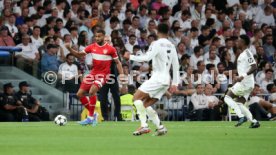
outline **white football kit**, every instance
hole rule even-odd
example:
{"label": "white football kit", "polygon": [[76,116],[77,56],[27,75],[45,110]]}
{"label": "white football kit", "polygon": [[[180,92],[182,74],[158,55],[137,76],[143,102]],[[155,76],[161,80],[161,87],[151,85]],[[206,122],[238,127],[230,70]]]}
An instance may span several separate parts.
{"label": "white football kit", "polygon": [[253,89],[255,84],[254,80],[254,76],[253,74],[247,75],[247,73],[251,67],[252,64],[256,64],[255,60],[250,50],[248,49],[246,49],[240,54],[237,60],[237,67],[238,75],[244,77],[244,79],[240,82],[235,83],[233,87],[229,89],[235,94],[235,95],[240,97],[242,96],[247,100],[250,94]]}
{"label": "white football kit", "polygon": [[149,48],[145,55],[136,56],[132,55],[130,56],[130,60],[141,62],[149,61],[152,60],[152,69],[151,78],[142,84],[138,89],[145,93],[148,93],[151,98],[155,98],[160,99],[165,93],[168,89],[171,81],[170,72],[171,65],[173,69],[173,74],[172,85],[178,85],[179,75],[178,73],[179,65],[177,54],[175,47],[168,39],[162,38],[156,41],[152,42],[152,43]]}

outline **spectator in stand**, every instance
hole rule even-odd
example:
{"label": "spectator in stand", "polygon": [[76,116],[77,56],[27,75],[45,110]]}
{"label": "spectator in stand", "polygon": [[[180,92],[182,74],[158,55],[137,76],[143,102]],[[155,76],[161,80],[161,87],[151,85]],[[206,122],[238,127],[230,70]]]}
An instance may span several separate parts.
{"label": "spectator in stand", "polygon": [[56,19],[56,28],[58,28],[60,32],[62,38],[63,37],[64,37],[65,34],[70,34],[68,30],[64,27],[65,25],[62,19],[61,18],[57,18],[59,19]]}
{"label": "spectator in stand", "polygon": [[268,59],[271,59],[274,55],[274,54],[276,51],[276,50],[273,44],[273,35],[267,35],[264,37],[266,41],[265,42],[263,46],[265,54]]}
{"label": "spectator in stand", "polygon": [[272,106],[275,107],[276,107],[276,88],[275,84],[268,84],[267,87],[267,89],[270,95],[269,98],[270,103],[272,103]]}
{"label": "spectator in stand", "polygon": [[260,64],[261,63],[265,61],[269,61],[268,60],[265,54],[263,46],[256,46],[256,52],[257,60]]}
{"label": "spectator in stand", "polygon": [[38,63],[40,58],[39,55],[38,49],[31,43],[30,42],[31,40],[29,35],[25,34],[22,37],[22,43],[16,46],[22,48],[22,52],[20,52],[16,53],[16,64],[19,69],[26,71],[30,71],[27,69],[31,68],[32,69],[31,74],[36,77],[39,77],[37,76],[38,68]]}
{"label": "spectator in stand", "polygon": [[33,6],[29,7],[29,15],[32,15],[37,13],[38,11],[38,9],[41,5],[42,7],[42,1],[38,0],[33,0]]}
{"label": "spectator in stand", "polygon": [[219,84],[220,82],[220,87],[218,89],[218,93],[225,93],[227,91],[229,83],[230,83],[230,80],[228,80],[227,75],[229,75],[229,71],[226,71],[225,68],[224,64],[221,62],[219,62],[217,66],[218,71],[218,75],[217,75],[216,79],[218,82]]}
{"label": "spectator in stand", "polygon": [[54,44],[48,44],[47,47],[47,52],[43,54],[41,61],[41,70],[42,74],[44,74],[49,71],[55,72],[56,73],[58,72],[59,64],[58,60],[57,59],[57,55],[56,55],[58,50],[58,46]]}
{"label": "spectator in stand", "polygon": [[27,24],[22,24],[19,29],[19,32],[15,34],[15,36],[13,38],[16,45],[20,44],[21,42],[22,44],[22,36],[28,34],[28,35],[31,33],[28,32],[29,28]]}
{"label": "spectator in stand", "polygon": [[144,50],[145,52],[145,48],[148,46],[147,39],[147,32],[145,29],[141,30],[140,37],[139,39],[138,37],[138,44],[143,52]]}
{"label": "spectator in stand", "polygon": [[271,6],[267,6],[263,9],[265,10],[260,10],[256,16],[255,20],[254,20],[258,25],[262,25],[264,23],[268,25],[269,26],[275,26],[275,19],[273,15],[273,8]]}
{"label": "spectator in stand", "polygon": [[266,71],[265,69],[265,77],[259,80],[261,81],[258,83],[260,86],[262,93],[268,93],[267,89],[267,85],[273,83],[273,72],[275,72],[271,69],[267,69]]}
{"label": "spectator in stand", "polygon": [[206,94],[209,96],[211,96],[212,92],[212,86],[210,85],[206,85],[207,88],[204,88],[204,86],[202,84],[198,84],[196,87],[196,93],[194,93],[191,97],[191,102],[193,106],[193,109],[195,113],[195,117],[192,120],[200,121],[213,120],[215,119],[215,115],[214,108],[217,104],[218,106],[219,101],[217,98],[213,97],[208,98],[208,100],[207,101],[207,97],[204,93],[204,89],[205,89]]}
{"label": "spectator in stand", "polygon": [[191,68],[192,66],[194,70],[197,70],[197,65],[198,61],[202,60],[202,62],[204,58],[203,57],[203,50],[201,46],[197,46],[194,48],[194,52],[191,56],[190,61]]}
{"label": "spectator in stand", "polygon": [[11,35],[7,26],[3,25],[0,27],[0,46],[15,46],[15,44]]}
{"label": "spectator in stand", "polygon": [[133,33],[133,35],[130,35],[129,38],[129,42],[126,44],[125,45],[126,50],[130,52],[131,53],[133,53],[133,47],[138,44],[137,43],[136,37]]}
{"label": "spectator in stand", "polygon": [[[15,46],[15,44],[10,34],[7,26],[4,25],[0,27],[0,46]],[[6,58],[8,57],[0,57],[0,64],[4,64],[7,65],[12,63],[10,63],[11,57],[10,55],[10,57]]]}
{"label": "spectator in stand", "polygon": [[148,23],[147,32],[148,35],[157,35],[157,28],[156,30],[157,25],[154,20],[150,20]]}
{"label": "spectator in stand", "polygon": [[182,32],[180,27],[177,27],[173,28],[173,30],[171,36],[169,38],[170,41],[176,46],[180,43],[183,32]]}
{"label": "spectator in stand", "polygon": [[201,61],[198,61],[197,66],[197,71],[200,77],[199,76],[200,81],[202,81],[202,77],[205,76],[203,75],[207,73],[206,66],[203,60],[199,60]]}
{"label": "spectator in stand", "polygon": [[9,32],[10,32],[12,37],[14,37],[17,32],[18,34],[18,29],[15,25],[16,16],[13,14],[11,14],[8,19],[8,21],[5,25],[9,28]]}
{"label": "spectator in stand", "polygon": [[47,37],[44,41],[43,45],[41,45],[38,49],[40,58],[42,58],[42,55],[47,52],[47,48],[48,44],[54,44],[55,42],[53,38],[54,37]]}
{"label": "spectator in stand", "polygon": [[216,55],[218,53],[216,51],[212,50],[209,51],[209,56],[206,58],[205,56],[205,63],[206,65],[211,64],[215,65],[216,67],[217,65],[220,61],[219,57]]}
{"label": "spectator in stand", "polygon": [[177,53],[179,61],[181,59],[183,55],[187,54],[188,55],[186,52],[186,47],[184,43],[183,42],[179,42],[176,48]]}
{"label": "spectator in stand", "polygon": [[261,97],[257,96],[261,92],[260,87],[259,85],[255,84],[255,86],[252,92],[249,100],[248,103],[249,108],[252,113],[254,117],[255,118],[261,120],[264,118],[266,119],[273,120],[276,118],[276,107],[268,101],[267,101]]}
{"label": "spectator in stand", "polygon": [[190,31],[191,44],[191,48],[194,49],[194,47],[198,46],[199,45],[198,38],[198,28],[194,27],[192,27]]}
{"label": "spectator in stand", "polygon": [[139,27],[142,29],[145,29],[147,24],[147,18],[148,20],[147,13],[147,9],[148,9],[146,5],[141,5],[139,8],[139,13],[138,17],[140,18],[140,23]]}
{"label": "spectator in stand", "polygon": [[103,19],[104,20],[108,19],[108,17],[109,19],[111,15],[110,14],[111,3],[108,1],[104,1],[102,4],[102,9],[99,11],[101,12],[100,15]]}
{"label": "spectator in stand", "polygon": [[230,71],[231,69],[231,71],[236,70],[236,68],[234,64],[231,60],[231,55],[227,49],[225,49],[222,51],[221,58],[221,62],[224,64],[225,68],[226,71]]}
{"label": "spectator in stand", "polygon": [[37,49],[43,45],[43,41],[41,37],[40,36],[41,32],[41,28],[38,26],[34,26],[33,30],[33,34],[31,36],[31,41],[34,46],[35,44],[35,46]]}
{"label": "spectator in stand", "polygon": [[78,45],[78,28],[76,27],[71,27],[70,29],[70,33],[72,45]]}
{"label": "spectator in stand", "polygon": [[263,62],[259,62],[259,67],[258,65],[259,70],[255,76],[256,83],[260,83],[262,79],[266,78],[265,77],[265,73],[266,75],[265,71],[268,69],[272,69],[272,65],[271,63],[266,61],[261,61]]}
{"label": "spectator in stand", "polygon": [[106,35],[111,35],[111,32],[114,30],[119,30],[120,28],[120,22],[118,18],[116,17],[111,17],[109,23],[110,21],[109,27],[105,27]]}
{"label": "spectator in stand", "polygon": [[191,30],[192,25],[191,27],[192,18],[191,20],[191,14],[189,10],[186,10],[182,11],[182,13],[180,21],[180,26],[184,33],[185,32],[187,32],[190,28]]}
{"label": "spectator in stand", "polygon": [[90,44],[92,41],[93,33],[91,27],[91,20],[87,19],[88,20],[85,20],[83,25],[79,27],[79,32],[84,31],[86,31],[88,35],[89,41]]}
{"label": "spectator in stand", "polygon": [[75,60],[75,57],[71,54],[67,54],[66,57],[66,62],[62,63],[59,67],[58,72],[58,77],[63,87],[63,91],[66,92],[72,93],[76,93],[78,89],[78,83],[79,76],[78,76],[80,72],[79,71],[77,65],[74,64]]}

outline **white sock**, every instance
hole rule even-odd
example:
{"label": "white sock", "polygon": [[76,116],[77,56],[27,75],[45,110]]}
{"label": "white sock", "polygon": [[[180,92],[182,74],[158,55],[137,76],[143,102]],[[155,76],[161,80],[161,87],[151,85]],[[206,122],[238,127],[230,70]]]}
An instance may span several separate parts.
{"label": "white sock", "polygon": [[91,120],[93,120],[93,117],[91,116],[86,116]]}
{"label": "white sock", "polygon": [[238,103],[238,105],[240,108],[242,112],[250,122],[255,123],[258,121],[254,119],[253,118],[253,117],[251,113],[248,108],[246,108],[244,104],[240,103]]}
{"label": "white sock", "polygon": [[235,112],[239,118],[244,117],[244,116],[241,111],[238,105],[237,104],[230,96],[226,95],[225,96],[224,100],[227,105],[233,109],[234,109]]}
{"label": "white sock", "polygon": [[141,127],[148,127],[148,124],[146,123],[147,119],[146,114],[146,110],[144,106],[142,101],[141,100],[138,100],[134,101],[134,103],[135,107],[136,105],[137,113],[141,122]]}
{"label": "white sock", "polygon": [[163,128],[163,125],[161,125],[161,122],[156,111],[150,106],[146,108],[146,112],[149,118],[149,120],[150,120],[156,125],[157,129]]}

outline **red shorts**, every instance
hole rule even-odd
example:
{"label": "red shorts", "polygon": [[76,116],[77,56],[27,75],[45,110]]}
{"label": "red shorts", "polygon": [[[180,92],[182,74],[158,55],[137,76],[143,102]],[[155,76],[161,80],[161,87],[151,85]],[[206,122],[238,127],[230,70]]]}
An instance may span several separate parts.
{"label": "red shorts", "polygon": [[105,84],[107,80],[107,76],[106,75],[98,76],[89,74],[89,75],[86,76],[83,80],[80,86],[80,88],[88,92],[93,84],[94,85],[99,89]]}

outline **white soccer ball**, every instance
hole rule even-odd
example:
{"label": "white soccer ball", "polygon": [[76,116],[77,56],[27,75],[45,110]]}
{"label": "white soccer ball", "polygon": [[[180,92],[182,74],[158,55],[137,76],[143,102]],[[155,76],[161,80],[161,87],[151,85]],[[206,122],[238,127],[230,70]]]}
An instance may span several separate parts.
{"label": "white soccer ball", "polygon": [[59,116],[56,116],[54,120],[55,124],[60,125],[58,126],[63,126],[67,124],[67,118],[66,117],[62,115],[57,115]]}

